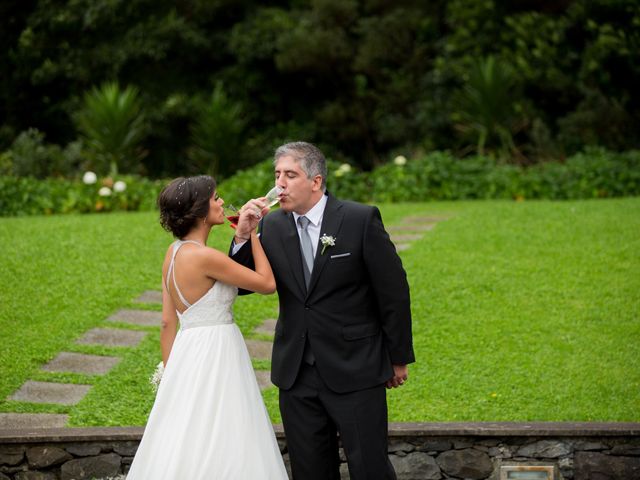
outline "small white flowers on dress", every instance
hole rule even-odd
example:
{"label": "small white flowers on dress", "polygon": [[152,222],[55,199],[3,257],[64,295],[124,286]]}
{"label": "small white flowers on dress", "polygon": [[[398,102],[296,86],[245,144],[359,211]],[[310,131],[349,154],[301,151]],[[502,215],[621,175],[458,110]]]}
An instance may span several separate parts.
{"label": "small white flowers on dress", "polygon": [[97,180],[97,176],[94,172],[90,171],[88,171],[84,173],[83,178],[83,183],[88,185],[93,184],[95,184]]}
{"label": "small white flowers on dress", "polygon": [[150,378],[149,381],[155,393],[157,390],[161,381],[164,371],[164,363],[161,361],[156,367],[155,371],[154,372]]}
{"label": "small white flowers on dress", "polygon": [[405,156],[401,155],[397,156],[396,156],[393,161],[395,165],[400,166],[404,166],[407,162],[407,160]]}
{"label": "small white flowers on dress", "polygon": [[126,190],[127,186],[125,182],[123,181],[116,181],[114,185],[113,186],[113,190],[116,192],[123,192]]}
{"label": "small white flowers on dress", "polygon": [[323,234],[320,238],[320,242],[322,243],[323,247],[321,251],[321,255],[323,255],[327,247],[330,246],[332,247],[335,246],[335,241],[336,241],[335,237],[326,235],[327,234]]}
{"label": "small white flowers on dress", "polygon": [[104,186],[99,189],[98,194],[103,197],[106,197],[111,195],[111,189],[108,187]]}

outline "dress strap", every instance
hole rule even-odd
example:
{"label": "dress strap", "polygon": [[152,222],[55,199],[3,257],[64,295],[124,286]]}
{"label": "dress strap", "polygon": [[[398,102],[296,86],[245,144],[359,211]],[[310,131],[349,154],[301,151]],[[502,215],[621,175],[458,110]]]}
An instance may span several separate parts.
{"label": "dress strap", "polygon": [[202,245],[196,241],[190,240],[179,240],[174,243],[173,248],[172,256],[167,273],[166,281],[167,291],[169,288],[169,276],[172,277],[176,292],[184,306],[188,308],[192,306],[185,298],[181,292],[177,284],[175,277],[175,258],[177,253],[181,246],[187,243],[192,243],[198,245]]}

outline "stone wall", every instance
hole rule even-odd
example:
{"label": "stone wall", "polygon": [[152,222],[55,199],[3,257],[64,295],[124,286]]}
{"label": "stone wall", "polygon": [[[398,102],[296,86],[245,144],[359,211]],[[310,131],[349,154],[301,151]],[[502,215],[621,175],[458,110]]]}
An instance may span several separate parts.
{"label": "stone wall", "polygon": [[[428,479],[500,480],[500,466],[547,465],[554,467],[555,480],[629,480],[640,479],[640,423],[405,423],[390,425],[389,442],[389,455],[400,480]],[[142,428],[66,428],[62,429],[22,430],[0,430],[0,480],[56,480],[124,478],[134,455],[142,434]],[[276,434],[286,463],[287,462],[286,443],[281,427],[276,425]],[[349,479],[347,465],[342,464],[342,478]]]}

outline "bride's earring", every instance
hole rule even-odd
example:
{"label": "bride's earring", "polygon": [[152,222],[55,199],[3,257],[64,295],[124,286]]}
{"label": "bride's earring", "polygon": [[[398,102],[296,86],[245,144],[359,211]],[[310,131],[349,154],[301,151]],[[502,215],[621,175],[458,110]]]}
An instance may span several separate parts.
{"label": "bride's earring", "polygon": [[206,217],[204,217],[203,220],[203,225],[206,227],[207,226]]}

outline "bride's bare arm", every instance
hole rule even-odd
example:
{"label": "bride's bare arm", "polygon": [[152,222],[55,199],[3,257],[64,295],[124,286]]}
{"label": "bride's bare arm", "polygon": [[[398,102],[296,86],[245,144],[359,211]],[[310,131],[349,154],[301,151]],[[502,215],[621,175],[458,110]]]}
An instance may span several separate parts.
{"label": "bride's bare arm", "polygon": [[255,264],[255,271],[245,267],[236,262],[221,252],[213,249],[207,249],[203,259],[206,274],[213,278],[237,287],[263,294],[270,294],[275,292],[276,288],[275,279],[271,267],[265,254],[259,239],[254,230],[251,234],[251,244],[252,252]]}
{"label": "bride's bare arm", "polygon": [[168,253],[163,269],[162,284],[162,310],[161,333],[160,341],[161,347],[162,359],[165,366],[166,366],[177,332],[178,320],[174,303],[166,287],[166,273],[170,257]]}

